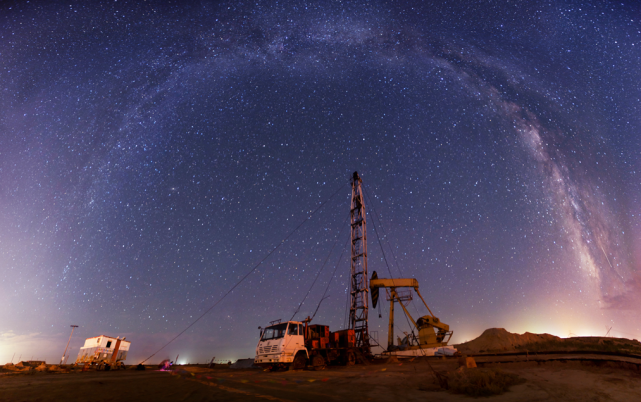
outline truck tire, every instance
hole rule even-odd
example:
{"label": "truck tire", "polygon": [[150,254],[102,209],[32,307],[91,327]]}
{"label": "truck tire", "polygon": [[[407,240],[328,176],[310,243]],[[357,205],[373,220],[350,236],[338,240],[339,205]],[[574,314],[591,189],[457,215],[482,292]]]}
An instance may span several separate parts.
{"label": "truck tire", "polygon": [[314,370],[321,370],[325,368],[326,364],[326,362],[322,355],[315,355],[312,360],[312,363]]}
{"label": "truck tire", "polygon": [[307,358],[305,353],[301,351],[296,354],[292,363],[290,366],[290,370],[301,370],[305,368],[307,362]]}
{"label": "truck tire", "polygon": [[350,350],[348,351],[347,351],[345,359],[345,365],[347,366],[351,366],[356,364],[356,357],[354,351]]}

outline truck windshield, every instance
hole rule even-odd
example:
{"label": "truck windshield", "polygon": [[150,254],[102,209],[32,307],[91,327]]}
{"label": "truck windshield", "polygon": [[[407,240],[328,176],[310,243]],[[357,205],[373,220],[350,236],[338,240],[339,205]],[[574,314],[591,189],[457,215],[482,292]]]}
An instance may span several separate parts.
{"label": "truck windshield", "polygon": [[261,339],[261,340],[265,340],[278,339],[284,337],[287,326],[287,323],[281,323],[283,324],[279,324],[272,326],[266,328]]}

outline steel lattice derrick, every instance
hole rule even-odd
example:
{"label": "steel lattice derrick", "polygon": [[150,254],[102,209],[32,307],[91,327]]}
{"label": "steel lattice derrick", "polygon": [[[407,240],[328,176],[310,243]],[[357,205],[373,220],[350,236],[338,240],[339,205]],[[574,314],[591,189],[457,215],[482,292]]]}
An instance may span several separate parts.
{"label": "steel lattice derrick", "polygon": [[369,354],[368,311],[368,277],[367,254],[366,217],[362,187],[362,181],[357,172],[354,172],[352,179],[351,220],[350,218],[351,232],[351,296],[349,328],[355,330],[356,342],[356,346],[365,349]]}

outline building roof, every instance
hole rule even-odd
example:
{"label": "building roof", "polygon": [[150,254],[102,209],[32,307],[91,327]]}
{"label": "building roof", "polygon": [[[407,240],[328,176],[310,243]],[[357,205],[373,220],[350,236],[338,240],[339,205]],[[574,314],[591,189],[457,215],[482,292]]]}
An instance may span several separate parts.
{"label": "building roof", "polygon": [[123,342],[125,342],[132,343],[129,341],[125,340],[125,338],[114,337],[105,335],[99,335],[94,337],[86,338],[87,340],[90,339],[99,338],[103,337],[112,339],[116,340],[119,339]]}

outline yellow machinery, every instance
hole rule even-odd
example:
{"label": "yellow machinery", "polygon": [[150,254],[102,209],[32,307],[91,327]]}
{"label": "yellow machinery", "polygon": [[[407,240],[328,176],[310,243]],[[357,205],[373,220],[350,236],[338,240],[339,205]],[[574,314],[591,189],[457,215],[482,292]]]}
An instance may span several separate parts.
{"label": "yellow machinery", "polygon": [[[454,332],[449,330],[449,325],[441,322],[439,318],[435,317],[425,302],[418,289],[419,285],[417,280],[412,278],[408,279],[379,279],[376,272],[373,272],[369,285],[371,294],[373,307],[376,307],[379,295],[379,289],[384,288],[389,289],[388,299],[390,302],[390,311],[388,341],[388,352],[398,349],[412,351],[418,351],[433,348],[442,348],[446,346]],[[394,305],[395,301],[399,303],[407,316],[418,331],[418,339],[409,336],[398,346],[394,346]],[[422,317],[415,321],[407,310],[404,303],[412,299],[411,288],[413,288],[417,295],[420,297],[430,314]],[[405,291],[401,290],[396,290],[399,288],[410,288]]]}

